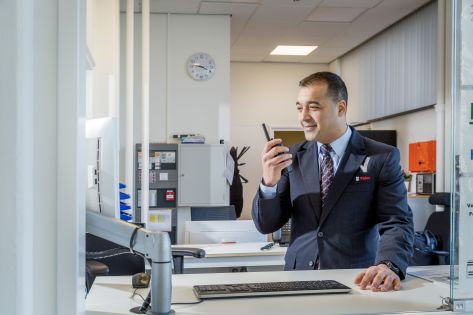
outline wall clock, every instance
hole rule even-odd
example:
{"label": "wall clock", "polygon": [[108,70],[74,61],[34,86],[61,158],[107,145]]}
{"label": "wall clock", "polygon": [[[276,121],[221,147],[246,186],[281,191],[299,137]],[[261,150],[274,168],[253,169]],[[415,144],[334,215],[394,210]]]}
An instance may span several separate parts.
{"label": "wall clock", "polygon": [[213,57],[206,53],[200,52],[201,53],[196,53],[190,56],[187,61],[187,72],[194,80],[199,81],[204,81],[212,78],[216,70],[216,66]]}

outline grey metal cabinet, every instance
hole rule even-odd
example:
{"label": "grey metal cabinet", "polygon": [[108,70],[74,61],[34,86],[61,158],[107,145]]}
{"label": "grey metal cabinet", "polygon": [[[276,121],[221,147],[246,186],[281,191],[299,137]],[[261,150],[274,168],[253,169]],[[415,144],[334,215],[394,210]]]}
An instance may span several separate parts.
{"label": "grey metal cabinet", "polygon": [[178,182],[178,206],[225,206],[229,205],[229,185],[225,176],[227,154],[228,150],[225,144],[180,144],[178,148],[178,163],[179,167]]}

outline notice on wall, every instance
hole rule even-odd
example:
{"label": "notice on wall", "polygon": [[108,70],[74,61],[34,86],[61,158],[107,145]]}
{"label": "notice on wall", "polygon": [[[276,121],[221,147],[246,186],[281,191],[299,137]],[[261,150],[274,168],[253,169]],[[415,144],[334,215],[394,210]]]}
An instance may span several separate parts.
{"label": "notice on wall", "polygon": [[170,209],[150,209],[148,213],[148,216],[147,229],[154,231],[163,231],[170,232],[172,229],[172,210]]}
{"label": "notice on wall", "polygon": [[235,165],[235,163],[230,153],[228,152],[227,151],[226,158],[226,163],[225,176],[230,186],[231,185],[232,185],[234,173]]}

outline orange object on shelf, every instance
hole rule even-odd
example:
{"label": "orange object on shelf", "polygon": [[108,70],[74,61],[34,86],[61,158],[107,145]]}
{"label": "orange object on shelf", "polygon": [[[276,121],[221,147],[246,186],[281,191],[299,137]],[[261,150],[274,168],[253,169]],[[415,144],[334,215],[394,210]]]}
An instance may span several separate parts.
{"label": "orange object on shelf", "polygon": [[409,144],[409,172],[421,172],[436,173],[436,140],[431,141],[419,142]]}

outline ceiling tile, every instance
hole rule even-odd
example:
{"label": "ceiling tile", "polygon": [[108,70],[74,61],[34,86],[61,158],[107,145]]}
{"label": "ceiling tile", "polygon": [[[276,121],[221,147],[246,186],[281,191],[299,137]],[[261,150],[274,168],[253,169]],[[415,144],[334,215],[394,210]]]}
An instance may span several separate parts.
{"label": "ceiling tile", "polygon": [[280,56],[273,55],[269,55],[263,60],[266,62],[300,62],[303,58],[305,56],[292,56],[278,55]]}
{"label": "ceiling tile", "polygon": [[340,34],[350,27],[350,23],[325,22],[319,22],[305,21],[297,27],[297,33],[303,36],[308,38],[312,38],[316,40],[323,40],[327,39],[332,38]]}
{"label": "ceiling tile", "polygon": [[240,37],[235,43],[232,47],[232,52],[239,53],[261,54],[264,56],[268,55],[277,45],[277,41],[273,39],[253,37],[246,36],[248,37]]}
{"label": "ceiling tile", "polygon": [[295,25],[300,22],[304,20],[307,16],[316,6],[315,5],[308,7],[297,6],[293,7],[287,6],[263,5],[258,8],[252,18],[253,19],[263,21],[290,21]]}
{"label": "ceiling tile", "polygon": [[306,21],[332,22],[352,22],[366,10],[365,8],[358,8],[336,7],[319,7],[306,18]]}
{"label": "ceiling tile", "polygon": [[342,35],[346,38],[354,36],[355,37],[363,37],[367,39],[377,34],[405,16],[412,11],[408,9],[401,9],[387,8],[378,6],[370,10],[369,10],[354,22]]}
{"label": "ceiling tile", "polygon": [[297,1],[289,0],[261,0],[260,3],[264,6],[283,6],[288,8],[307,7],[314,7],[320,4],[323,0],[301,0]]}
{"label": "ceiling tile", "polygon": [[268,37],[275,38],[286,35],[289,36],[294,35],[297,31],[297,25],[289,21],[272,20],[262,24],[262,20],[256,20],[253,18],[249,20],[241,36],[259,37],[265,41]]}
{"label": "ceiling tile", "polygon": [[378,6],[386,8],[407,9],[413,10],[418,8],[427,3],[431,2],[431,0],[385,0]]}
{"label": "ceiling tile", "polygon": [[339,40],[333,40],[326,44],[321,46],[315,51],[311,54],[303,58],[300,62],[309,63],[319,63],[330,62],[349,51],[359,43],[363,42],[364,38],[353,38],[349,41],[343,42]]}
{"label": "ceiling tile", "polygon": [[257,3],[226,3],[208,2],[206,1],[201,3],[199,13],[204,14],[231,14],[231,44],[233,45],[238,38],[248,21],[251,16],[257,7]]}
{"label": "ceiling tile", "polygon": [[320,5],[320,7],[341,7],[360,8],[372,8],[384,0],[324,0]]}
{"label": "ceiling tile", "polygon": [[230,14],[234,17],[248,19],[257,7],[258,5],[254,3],[229,3],[213,2],[203,1],[200,6],[199,13],[204,14]]}
{"label": "ceiling tile", "polygon": [[263,55],[259,54],[255,54],[239,53],[234,53],[232,50],[231,57],[231,61],[250,62],[262,62],[263,60]]}
{"label": "ceiling tile", "polygon": [[202,2],[210,2],[227,3],[242,3],[246,4],[247,3],[253,3],[257,4],[261,2],[260,0],[205,0]]}

